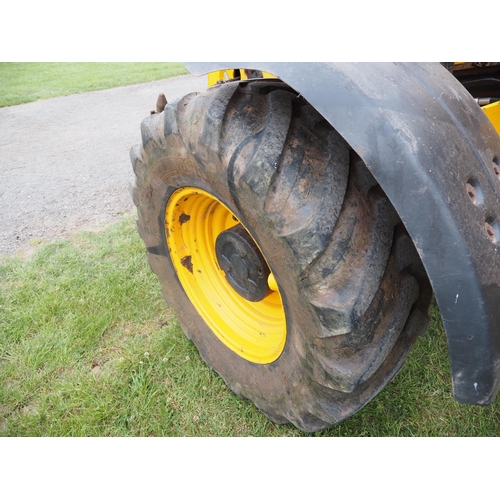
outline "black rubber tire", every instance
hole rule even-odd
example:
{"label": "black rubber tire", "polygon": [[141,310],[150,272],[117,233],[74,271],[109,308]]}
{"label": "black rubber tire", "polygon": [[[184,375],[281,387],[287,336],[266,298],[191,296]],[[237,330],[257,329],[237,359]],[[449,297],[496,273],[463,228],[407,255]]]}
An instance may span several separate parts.
{"label": "black rubber tire", "polygon": [[[130,151],[137,182],[133,194],[138,213],[137,228],[147,247],[149,265],[159,278],[166,301],[173,308],[186,335],[194,342],[204,360],[214,369],[237,395],[249,399],[276,424],[290,422],[303,431],[315,431],[346,419],[370,401],[399,372],[415,339],[427,329],[431,288],[417,253],[396,212],[360,158],[311,106],[282,83],[270,81],[225,83],[200,94],[190,94],[167,105],[163,113],[150,116],[142,122],[142,144]],[[193,186],[211,193],[232,210],[257,241],[279,284],[287,319],[287,341],[281,356],[270,364],[257,364],[245,360],[222,344],[204,323],[184,293],[171,262],[164,232],[165,207],[171,193],[183,186]]]}

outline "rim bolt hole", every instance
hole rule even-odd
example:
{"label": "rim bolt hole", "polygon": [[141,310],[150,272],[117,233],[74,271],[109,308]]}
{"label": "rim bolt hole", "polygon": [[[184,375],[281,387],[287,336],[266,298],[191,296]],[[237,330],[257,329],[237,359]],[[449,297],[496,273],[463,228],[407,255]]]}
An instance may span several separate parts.
{"label": "rim bolt hole", "polygon": [[476,197],[476,189],[469,183],[466,184],[466,189],[469,196],[472,202],[475,203]]}
{"label": "rim bolt hole", "polygon": [[487,222],[485,222],[485,228],[487,235],[490,240],[494,242],[496,241],[495,236],[495,229]]}
{"label": "rim bolt hole", "polygon": [[483,205],[485,201],[484,193],[479,183],[476,179],[469,179],[466,183],[465,187],[469,198],[474,205]]}
{"label": "rim bolt hole", "polygon": [[495,174],[499,179],[500,177],[500,162],[498,158],[496,157],[494,157],[492,163],[493,169]]}

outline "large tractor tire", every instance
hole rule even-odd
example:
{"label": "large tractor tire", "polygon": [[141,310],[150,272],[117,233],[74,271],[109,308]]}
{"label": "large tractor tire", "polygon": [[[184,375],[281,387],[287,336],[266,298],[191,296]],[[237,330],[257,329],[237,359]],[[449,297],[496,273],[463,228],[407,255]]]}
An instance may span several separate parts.
{"label": "large tractor tire", "polygon": [[306,102],[283,83],[272,81],[249,81],[221,84],[201,94],[190,94],[167,105],[163,112],[146,118],[142,124],[142,144],[130,151],[137,182],[133,194],[138,213],[137,228],[146,245],[149,264],[158,277],[166,300],[176,313],[183,331],[196,345],[204,361],[220,375],[237,395],[252,400],[274,423],[290,423],[309,433],[346,419],[370,401],[399,371],[416,338],[427,329],[431,288],[416,251],[399,218],[366,166],[332,127]]}

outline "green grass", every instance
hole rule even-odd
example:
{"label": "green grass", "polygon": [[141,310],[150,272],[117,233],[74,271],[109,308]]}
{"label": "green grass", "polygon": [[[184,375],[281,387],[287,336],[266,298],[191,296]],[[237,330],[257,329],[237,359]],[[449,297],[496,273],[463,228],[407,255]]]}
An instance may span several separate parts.
{"label": "green grass", "polygon": [[152,81],[163,79],[188,73],[183,63],[7,63],[0,63],[0,107],[9,106],[60,96]]}
{"label": "green grass", "polygon": [[[241,400],[228,389],[219,377],[204,364],[193,345],[180,330],[175,316],[162,299],[159,285],[145,260],[145,251],[130,217],[100,233],[84,232],[62,241],[37,244],[34,254],[27,260],[9,257],[0,261],[0,436],[306,436],[291,425],[275,425],[257,410],[251,402]],[[319,432],[316,436],[498,436],[500,432],[500,402],[498,398],[491,407],[474,407],[457,404],[452,398],[445,337],[437,311],[433,305],[434,318],[429,332],[418,341],[402,371],[376,398],[356,415],[338,425]]]}

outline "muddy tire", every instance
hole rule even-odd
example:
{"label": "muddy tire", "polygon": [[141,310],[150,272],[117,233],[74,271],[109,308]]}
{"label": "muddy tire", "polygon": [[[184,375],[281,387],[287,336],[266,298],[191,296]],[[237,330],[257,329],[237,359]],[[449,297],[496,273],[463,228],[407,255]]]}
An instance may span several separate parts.
{"label": "muddy tire", "polygon": [[[173,308],[186,335],[195,343],[204,361],[220,375],[237,395],[252,400],[274,423],[290,423],[309,433],[346,419],[370,401],[400,370],[416,338],[427,329],[431,289],[417,253],[394,209],[362,161],[316,111],[283,83],[261,81],[227,83],[200,94],[191,94],[167,105],[163,113],[147,117],[142,124],[142,144],[130,152],[137,181],[133,193],[138,215],[137,228],[146,245],[149,264],[158,277],[167,303]],[[266,267],[268,283],[260,296],[243,297],[229,280],[231,272],[251,287],[259,280],[250,277]],[[224,268],[224,256],[214,249],[225,230],[233,247],[228,258],[235,265]],[[238,231],[243,235],[247,251],[234,250]],[[262,264],[250,264],[245,252],[261,259]],[[233,308],[242,325],[235,323]],[[277,285],[272,287],[269,272]],[[268,314],[270,299],[274,309]]]}

